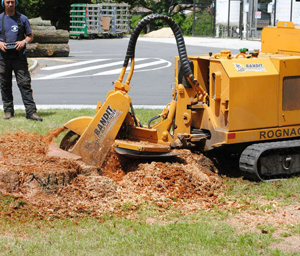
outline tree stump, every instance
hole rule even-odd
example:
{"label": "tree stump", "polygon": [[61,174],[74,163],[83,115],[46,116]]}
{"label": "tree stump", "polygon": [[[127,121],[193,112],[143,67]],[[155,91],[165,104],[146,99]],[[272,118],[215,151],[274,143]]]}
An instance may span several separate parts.
{"label": "tree stump", "polygon": [[8,134],[0,136],[0,192],[4,194],[19,194],[24,195],[32,192],[31,190],[36,191],[32,194],[42,192],[55,193],[60,189],[70,184],[73,179],[80,175],[99,175],[98,169],[92,166],[88,166],[81,162],[79,157],[73,154],[63,151],[52,144],[49,147],[48,137],[29,133],[21,132],[14,134]]}

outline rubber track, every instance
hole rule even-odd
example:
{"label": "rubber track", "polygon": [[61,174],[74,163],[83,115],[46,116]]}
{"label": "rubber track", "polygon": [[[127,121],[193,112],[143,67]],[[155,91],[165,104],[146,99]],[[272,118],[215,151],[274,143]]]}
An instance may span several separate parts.
{"label": "rubber track", "polygon": [[[273,177],[275,178],[273,179],[264,180],[260,175],[257,168],[257,164],[260,157],[265,151],[272,150],[277,150],[282,149],[283,151],[287,149],[296,148],[300,148],[300,140],[291,140],[287,141],[271,142],[264,143],[254,144],[247,147],[242,153],[240,157],[239,163],[239,167],[241,171],[245,172],[247,174],[246,176],[252,179],[259,181],[268,181],[277,180],[279,179],[278,175]],[[283,178],[282,176],[279,178]]]}

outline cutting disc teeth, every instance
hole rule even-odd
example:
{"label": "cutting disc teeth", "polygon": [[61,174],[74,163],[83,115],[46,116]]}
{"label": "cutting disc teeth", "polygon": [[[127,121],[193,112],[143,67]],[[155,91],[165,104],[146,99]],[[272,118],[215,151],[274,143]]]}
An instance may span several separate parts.
{"label": "cutting disc teeth", "polygon": [[174,157],[180,155],[179,153],[165,152],[148,152],[133,150],[124,148],[116,147],[115,148],[116,153],[117,153],[124,156],[132,158],[165,158]]}

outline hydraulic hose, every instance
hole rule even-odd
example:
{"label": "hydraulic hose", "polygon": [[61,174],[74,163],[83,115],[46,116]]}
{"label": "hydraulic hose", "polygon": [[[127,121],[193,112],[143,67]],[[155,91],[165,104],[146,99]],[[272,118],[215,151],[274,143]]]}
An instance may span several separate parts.
{"label": "hydraulic hose", "polygon": [[189,76],[193,74],[189,64],[188,61],[185,45],[183,36],[180,28],[176,22],[171,18],[165,15],[156,14],[152,14],[145,17],[137,24],[133,31],[129,42],[125,59],[123,66],[127,67],[130,59],[135,57],[135,49],[137,40],[142,30],[150,23],[155,21],[156,20],[163,20],[169,25],[173,32],[176,39],[179,55],[183,67],[184,73],[185,76]]}
{"label": "hydraulic hose", "polygon": [[141,32],[148,24],[157,20],[163,20],[169,25],[173,32],[176,40],[179,56],[181,63],[184,76],[188,79],[190,83],[194,85],[196,90],[202,95],[206,95],[206,93],[195,78],[191,69],[188,59],[184,39],[181,30],[179,26],[173,19],[168,16],[159,14],[152,14],[145,17],[138,23],[134,29],[130,38],[125,59],[123,65],[123,69],[127,67],[130,59],[134,59],[135,55],[135,49],[137,40]]}

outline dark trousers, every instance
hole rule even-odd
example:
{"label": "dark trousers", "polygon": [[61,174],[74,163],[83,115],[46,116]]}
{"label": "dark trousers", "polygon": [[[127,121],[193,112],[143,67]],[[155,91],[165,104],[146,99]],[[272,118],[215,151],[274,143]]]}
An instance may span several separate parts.
{"label": "dark trousers", "polygon": [[26,112],[26,116],[29,116],[36,112],[36,105],[33,98],[31,86],[31,79],[30,74],[28,70],[28,64],[26,59],[21,59],[17,57],[11,57],[0,60],[0,82],[3,107],[5,113],[10,112],[8,113],[14,114],[14,109],[12,87],[12,70],[14,72],[19,90],[20,90],[23,102]]}

